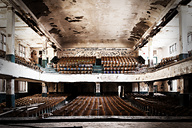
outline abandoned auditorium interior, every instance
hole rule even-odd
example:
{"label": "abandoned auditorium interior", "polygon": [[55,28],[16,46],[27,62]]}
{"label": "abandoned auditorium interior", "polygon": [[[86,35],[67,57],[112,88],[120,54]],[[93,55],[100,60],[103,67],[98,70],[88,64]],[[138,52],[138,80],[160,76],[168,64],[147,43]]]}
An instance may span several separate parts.
{"label": "abandoned auditorium interior", "polygon": [[192,20],[192,0],[0,0],[0,127],[74,127],[148,127],[192,127]]}

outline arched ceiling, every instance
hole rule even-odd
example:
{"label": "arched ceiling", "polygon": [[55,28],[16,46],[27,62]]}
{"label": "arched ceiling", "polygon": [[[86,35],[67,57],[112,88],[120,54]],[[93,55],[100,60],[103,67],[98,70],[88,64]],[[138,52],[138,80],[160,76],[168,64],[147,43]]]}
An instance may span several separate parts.
{"label": "arched ceiling", "polygon": [[157,22],[162,14],[166,10],[167,6],[176,0],[22,0],[26,5],[43,25],[48,31],[57,41],[63,48],[80,47],[123,47],[132,48],[135,44],[143,35],[149,28]]}

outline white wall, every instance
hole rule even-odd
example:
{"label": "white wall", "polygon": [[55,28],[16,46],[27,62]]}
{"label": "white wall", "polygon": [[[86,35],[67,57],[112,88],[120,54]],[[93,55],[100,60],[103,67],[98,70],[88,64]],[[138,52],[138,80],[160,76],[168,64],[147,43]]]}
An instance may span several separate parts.
{"label": "white wall", "polygon": [[136,83],[132,83],[132,92],[138,92],[138,84]]}
{"label": "white wall", "polygon": [[140,49],[139,50],[139,56],[140,56],[144,57],[142,58],[145,59],[145,63],[147,66],[148,62],[147,58],[148,56],[148,49],[147,45],[145,46]]}
{"label": "white wall", "polygon": [[[192,21],[191,23],[192,19],[192,8],[190,7],[188,7],[188,11],[187,20],[187,24],[188,28],[187,26],[188,30],[188,33],[192,33]],[[186,44],[189,46],[187,46],[188,50],[187,48],[188,51],[192,50],[192,41]],[[192,3],[192,2],[191,1],[191,3]]]}
{"label": "white wall", "polygon": [[170,92],[177,92],[177,84],[180,84],[176,82],[178,81],[176,80],[172,80],[172,91]]}
{"label": "white wall", "polygon": [[[0,42],[0,49],[4,51],[6,51],[6,46],[5,48],[6,45],[3,46]],[[2,34],[6,35],[5,30],[1,28],[0,29],[0,34]],[[0,41],[3,41],[1,39],[0,37]]]}
{"label": "white wall", "polygon": [[27,60],[29,58],[31,58],[31,54],[30,47],[27,42],[15,40],[15,55],[16,53],[19,57],[19,44],[23,45],[26,49],[26,56]]}
{"label": "white wall", "polygon": [[[140,82],[140,92],[148,92],[148,85],[143,82]],[[138,83],[132,83],[132,92],[138,92]]]}
{"label": "white wall", "polygon": [[47,49],[48,55],[47,56],[49,59],[48,58],[49,62],[48,62],[49,64],[51,60],[54,56],[54,49],[50,47],[50,48]]}

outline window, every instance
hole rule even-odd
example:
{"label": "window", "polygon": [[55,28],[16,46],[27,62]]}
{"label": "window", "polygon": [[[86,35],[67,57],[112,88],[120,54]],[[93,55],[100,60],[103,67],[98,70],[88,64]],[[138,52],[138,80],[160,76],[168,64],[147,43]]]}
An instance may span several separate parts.
{"label": "window", "polygon": [[23,45],[19,44],[19,56],[24,57],[25,59],[26,53],[26,49]]}
{"label": "window", "polygon": [[[157,63],[157,57],[153,57],[153,65],[156,65]],[[149,58],[147,56],[147,59],[148,60],[147,63],[148,61],[147,65],[149,62]]]}
{"label": "window", "polygon": [[27,92],[27,82],[25,81],[18,81],[18,92]]}
{"label": "window", "polygon": [[5,93],[6,91],[6,80],[4,79],[0,79],[0,93]]}
{"label": "window", "polygon": [[0,50],[6,51],[6,36],[3,34],[1,34],[0,37]]}
{"label": "window", "polygon": [[175,43],[169,47],[169,51],[171,55],[172,54],[175,53],[177,49],[176,48],[176,43]]}
{"label": "window", "polygon": [[192,32],[188,33],[188,44],[191,43],[192,43]]}
{"label": "window", "polygon": [[157,57],[153,57],[153,64],[156,65],[157,63]]}

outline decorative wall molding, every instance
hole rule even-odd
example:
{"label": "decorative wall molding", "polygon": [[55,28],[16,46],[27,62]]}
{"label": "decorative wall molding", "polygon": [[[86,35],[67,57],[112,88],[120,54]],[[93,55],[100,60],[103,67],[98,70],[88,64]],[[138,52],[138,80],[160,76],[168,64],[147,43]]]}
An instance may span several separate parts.
{"label": "decorative wall molding", "polygon": [[[101,56],[129,56],[129,52],[133,50],[130,48],[66,48],[61,51],[58,51],[58,56],[59,58],[64,57],[72,57],[76,56],[74,57],[85,56],[96,56],[97,58],[101,58]],[[136,56],[134,52],[133,55],[130,55],[132,56]]]}

